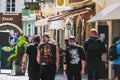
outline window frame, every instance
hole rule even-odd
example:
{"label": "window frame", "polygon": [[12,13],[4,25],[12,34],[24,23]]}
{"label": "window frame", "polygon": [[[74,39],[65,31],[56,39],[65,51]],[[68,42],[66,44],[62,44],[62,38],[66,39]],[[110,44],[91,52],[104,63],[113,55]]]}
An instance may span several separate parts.
{"label": "window frame", "polygon": [[6,0],[6,13],[15,13],[16,9],[15,11],[16,7],[15,0]]}

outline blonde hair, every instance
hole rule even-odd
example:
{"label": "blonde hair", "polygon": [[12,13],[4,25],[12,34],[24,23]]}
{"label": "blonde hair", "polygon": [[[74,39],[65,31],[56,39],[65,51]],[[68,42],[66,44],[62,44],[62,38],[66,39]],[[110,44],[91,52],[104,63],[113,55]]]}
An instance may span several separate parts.
{"label": "blonde hair", "polygon": [[49,41],[50,41],[55,44],[56,44],[56,41],[52,38],[48,32],[46,32],[43,34],[42,41],[43,43]]}

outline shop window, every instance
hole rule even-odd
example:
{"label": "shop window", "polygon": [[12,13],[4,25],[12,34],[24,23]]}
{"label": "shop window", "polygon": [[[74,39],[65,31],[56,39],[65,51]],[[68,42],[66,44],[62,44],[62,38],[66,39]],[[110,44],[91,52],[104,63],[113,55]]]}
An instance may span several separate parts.
{"label": "shop window", "polygon": [[7,0],[6,11],[7,12],[11,13],[15,12],[15,0]]}

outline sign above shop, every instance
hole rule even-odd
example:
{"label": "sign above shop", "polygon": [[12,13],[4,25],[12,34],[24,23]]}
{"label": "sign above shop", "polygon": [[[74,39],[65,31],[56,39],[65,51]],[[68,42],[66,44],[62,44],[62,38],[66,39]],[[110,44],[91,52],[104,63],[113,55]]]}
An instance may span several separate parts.
{"label": "sign above shop", "polygon": [[5,23],[5,25],[8,24],[15,25],[16,26],[20,26],[18,27],[22,28],[22,20],[21,22],[22,18],[21,12],[20,14],[10,14],[0,13],[0,23],[3,27]]}
{"label": "sign above shop", "polygon": [[2,21],[13,21],[13,17],[2,17]]}

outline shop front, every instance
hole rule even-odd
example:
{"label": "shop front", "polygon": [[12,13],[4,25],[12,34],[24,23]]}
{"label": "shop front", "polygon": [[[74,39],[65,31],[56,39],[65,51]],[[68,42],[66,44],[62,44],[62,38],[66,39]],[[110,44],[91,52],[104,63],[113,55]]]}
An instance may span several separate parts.
{"label": "shop front", "polygon": [[[11,54],[15,51],[13,49],[11,52],[12,47],[10,46],[9,41],[10,37],[15,36],[13,35],[16,33],[22,33],[22,25],[21,18],[21,14],[6,14],[0,13],[0,63],[1,61],[0,68],[3,69],[11,69],[12,68],[10,64],[9,66],[9,61],[8,63],[7,59],[10,55]],[[10,35],[11,33],[11,36]]]}

